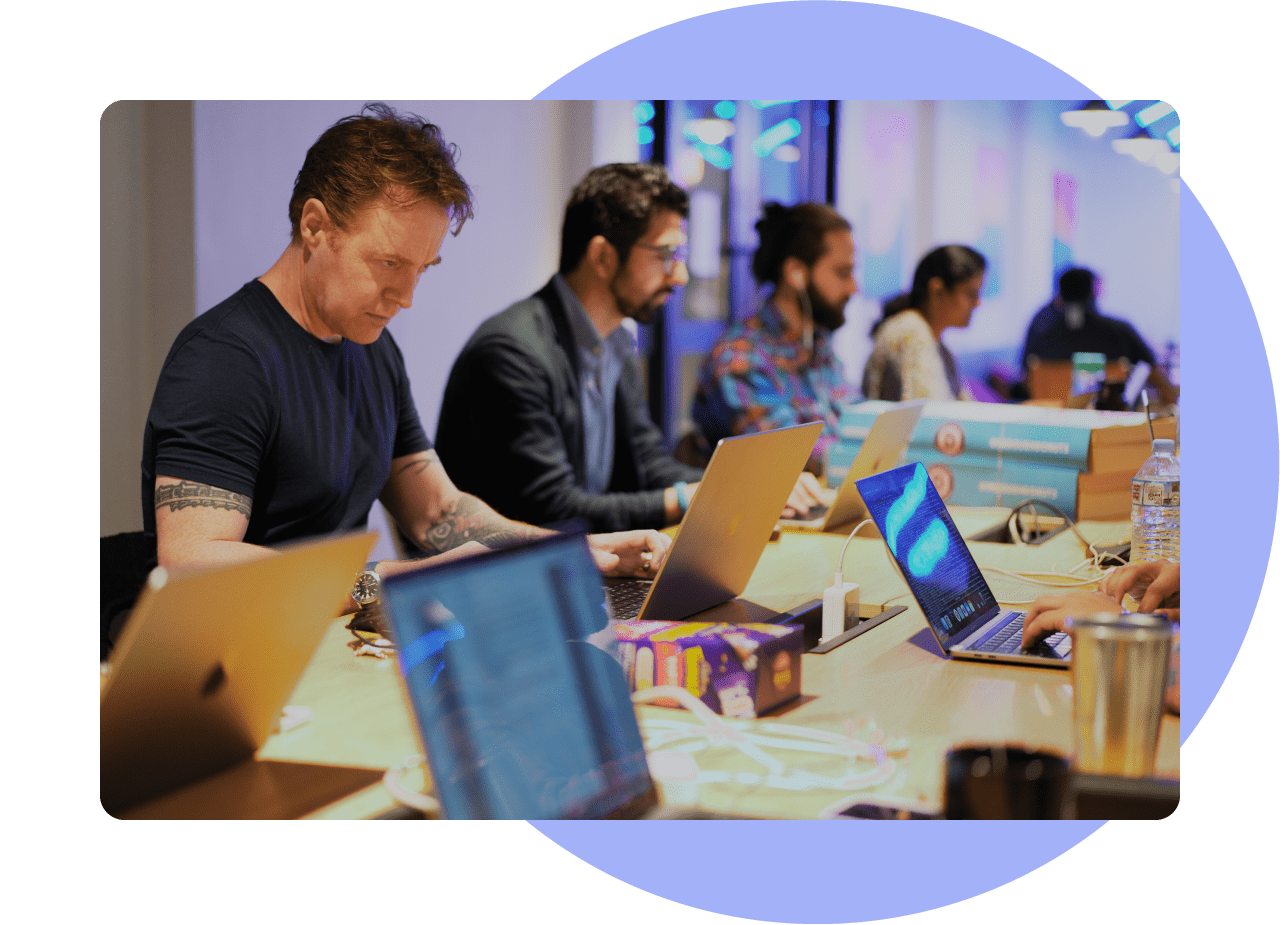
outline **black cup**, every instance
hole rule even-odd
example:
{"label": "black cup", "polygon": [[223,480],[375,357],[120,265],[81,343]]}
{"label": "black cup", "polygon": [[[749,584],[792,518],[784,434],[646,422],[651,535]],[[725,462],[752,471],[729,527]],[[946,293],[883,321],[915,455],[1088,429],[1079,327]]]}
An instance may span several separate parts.
{"label": "black cup", "polygon": [[1014,747],[983,746],[952,749],[947,753],[945,765],[945,793],[944,814],[947,819],[1056,819],[1064,817],[1069,776],[1069,763],[1059,755]]}

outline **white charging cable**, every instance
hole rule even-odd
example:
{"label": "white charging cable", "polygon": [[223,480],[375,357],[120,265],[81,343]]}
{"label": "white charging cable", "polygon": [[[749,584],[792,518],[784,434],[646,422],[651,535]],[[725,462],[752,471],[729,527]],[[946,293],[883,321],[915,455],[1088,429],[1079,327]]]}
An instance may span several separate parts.
{"label": "white charging cable", "polygon": [[[891,754],[905,754],[909,745],[905,738],[886,734],[871,721],[869,741],[857,737],[858,728],[851,719],[845,722],[845,735],[774,722],[752,722],[746,726],[731,725],[685,688],[664,684],[635,692],[631,697],[638,703],[661,699],[675,700],[699,718],[701,725],[673,719],[647,718],[641,722],[646,734],[645,748],[649,752],[672,747],[692,758],[692,754],[718,744],[730,744],[765,768],[767,773],[712,771],[697,770],[696,780],[701,783],[733,782],[753,786],[761,785],[792,791],[817,789],[860,790],[883,785],[892,779],[898,768]],[[763,751],[762,746],[828,755],[841,755],[871,761],[874,766],[861,772],[850,771],[839,776],[821,775],[799,768],[789,768],[785,763]]]}
{"label": "white charging cable", "polygon": [[436,799],[428,795],[408,789],[400,783],[401,774],[425,766],[425,757],[421,755],[412,755],[405,758],[401,765],[390,768],[385,772],[383,779],[384,786],[393,798],[400,803],[421,811],[425,814],[438,817],[442,808]]}
{"label": "white charging cable", "polygon": [[842,549],[837,565],[832,585],[823,591],[823,612],[820,642],[824,643],[844,632],[855,613],[860,602],[860,586],[856,583],[843,581],[843,564],[850,542],[862,527],[872,522],[869,517],[857,524],[851,531]]}

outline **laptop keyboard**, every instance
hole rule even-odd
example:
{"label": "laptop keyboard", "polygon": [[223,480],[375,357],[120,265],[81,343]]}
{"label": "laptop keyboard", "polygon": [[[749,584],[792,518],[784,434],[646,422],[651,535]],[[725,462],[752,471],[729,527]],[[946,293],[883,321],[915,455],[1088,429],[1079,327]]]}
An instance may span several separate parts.
{"label": "laptop keyboard", "polygon": [[[978,651],[1000,654],[1013,654],[1023,652],[1022,643],[1022,633],[1025,614],[1018,612],[998,633],[984,640],[974,648]],[[1064,658],[1071,652],[1071,640],[1068,634],[1061,632],[1055,632],[1025,651],[1030,654],[1043,655],[1050,657]]]}
{"label": "laptop keyboard", "polygon": [[637,617],[653,583],[649,580],[628,580],[606,584],[605,592],[610,611],[615,619],[630,620]]}

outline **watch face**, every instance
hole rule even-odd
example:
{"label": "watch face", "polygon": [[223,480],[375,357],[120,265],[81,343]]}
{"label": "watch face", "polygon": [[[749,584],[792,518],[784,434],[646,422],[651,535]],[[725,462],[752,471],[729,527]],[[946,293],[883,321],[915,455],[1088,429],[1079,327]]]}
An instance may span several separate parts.
{"label": "watch face", "polygon": [[378,598],[380,586],[380,578],[376,572],[364,571],[358,577],[353,592],[353,598],[357,603],[362,605],[370,603]]}

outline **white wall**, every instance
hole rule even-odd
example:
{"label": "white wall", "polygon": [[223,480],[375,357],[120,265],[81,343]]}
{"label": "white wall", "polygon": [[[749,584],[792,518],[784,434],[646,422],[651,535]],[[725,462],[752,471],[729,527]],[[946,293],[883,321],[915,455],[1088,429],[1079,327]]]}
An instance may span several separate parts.
{"label": "white wall", "polygon": [[[968,329],[948,331],[944,339],[956,353],[1020,346],[1031,315],[1053,295],[1054,173],[1071,174],[1078,188],[1073,260],[1094,270],[1104,279],[1101,310],[1130,320],[1159,355],[1167,342],[1179,342],[1177,181],[1112,149],[1110,141],[1128,130],[1112,130],[1097,140],[1062,124],[1058,115],[1076,103],[1052,101],[850,101],[841,105],[837,208],[854,223],[862,274],[870,252],[884,253],[893,236],[885,223],[905,199],[901,276],[906,289],[918,259],[934,245],[963,242],[982,249],[979,238],[988,226],[1002,229],[1001,291],[985,298]],[[871,344],[866,332],[880,312],[875,300],[862,296],[850,303],[848,322],[835,341],[850,378],[858,383]],[[875,151],[885,146],[886,126],[910,141],[901,164],[876,163]],[[901,115],[896,127],[885,113]],[[915,181],[904,189],[902,182],[908,175]]]}

